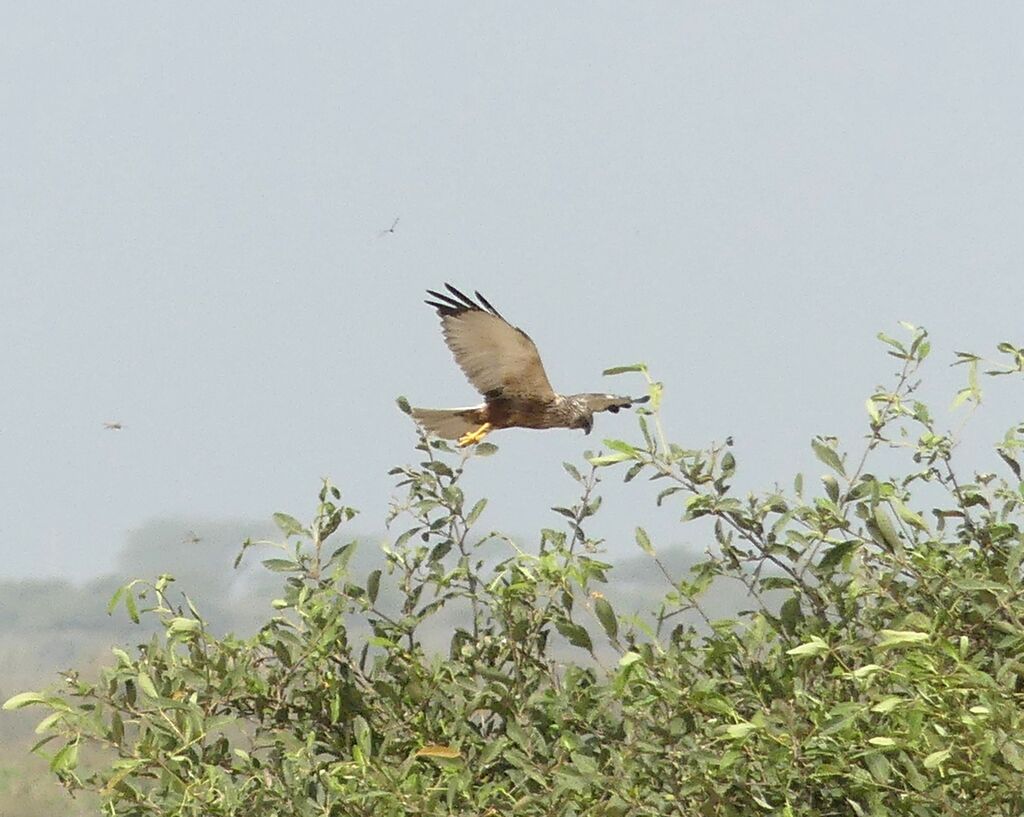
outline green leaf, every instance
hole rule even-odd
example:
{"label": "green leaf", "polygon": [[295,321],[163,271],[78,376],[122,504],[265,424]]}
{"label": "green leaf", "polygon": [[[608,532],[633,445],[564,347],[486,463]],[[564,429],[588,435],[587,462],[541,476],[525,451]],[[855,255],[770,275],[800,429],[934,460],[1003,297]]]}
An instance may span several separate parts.
{"label": "green leaf", "polygon": [[807,642],[786,651],[787,655],[802,657],[813,657],[827,652],[830,650],[828,643],[818,636],[812,636],[810,641]]}
{"label": "green leaf", "polygon": [[739,723],[732,724],[725,728],[725,732],[728,737],[734,739],[740,739],[744,738],[753,732],[761,728],[756,724],[747,721]]}
{"label": "green leaf", "polygon": [[616,639],[618,632],[618,619],[612,607],[608,601],[602,597],[597,597],[594,602],[594,610],[597,617],[609,638],[612,640]]}
{"label": "green leaf", "polygon": [[620,439],[607,439],[603,441],[604,445],[620,454],[624,454],[634,460],[640,455],[639,451],[627,442]]}
{"label": "green leaf", "polygon": [[682,486],[676,485],[663,490],[656,496],[656,504],[659,508],[665,499],[674,494],[687,490]]}
{"label": "green leaf", "polygon": [[900,551],[903,547],[902,542],[896,529],[888,515],[881,504],[877,504],[873,511],[873,519],[882,538],[882,544],[884,544],[894,551]]}
{"label": "green leaf", "polygon": [[368,723],[364,717],[360,715],[356,715],[352,720],[353,733],[356,739],[357,745],[361,749],[364,759],[368,761],[372,756],[372,733]]}
{"label": "green leaf", "polygon": [[262,564],[269,570],[275,572],[293,572],[301,570],[301,566],[293,560],[281,558],[271,558],[262,561]]}
{"label": "green leaf", "polygon": [[182,617],[177,617],[170,619],[167,623],[167,630],[168,634],[190,633],[199,631],[201,628],[201,624],[198,620]]}
{"label": "green leaf", "polygon": [[47,704],[47,697],[39,693],[31,692],[25,692],[14,695],[3,703],[2,710],[16,710],[28,706],[38,704]]}
{"label": "green leaf", "polygon": [[871,663],[860,667],[853,671],[852,673],[855,678],[860,679],[873,674],[882,669],[880,665]]}
{"label": "green leaf", "polygon": [[445,463],[440,461],[430,461],[421,464],[423,468],[444,477],[454,477],[454,473],[450,467]]}
{"label": "green leaf", "polygon": [[657,554],[646,531],[641,527],[637,527],[635,531],[636,544],[648,555],[653,557]]}
{"label": "green leaf", "polygon": [[653,411],[657,412],[660,408],[661,403],[664,391],[663,384],[659,382],[649,383],[648,392],[650,399],[650,404]]}
{"label": "green leaf", "polygon": [[1004,759],[1011,767],[1020,772],[1024,772],[1024,753],[1019,744],[1011,739],[1007,739],[1001,746],[1000,751]]}
{"label": "green leaf", "polygon": [[734,456],[731,452],[727,452],[723,457],[721,463],[722,474],[727,477],[733,475],[736,470],[736,461]]}
{"label": "green leaf", "polygon": [[996,450],[998,454],[1011,469],[1018,480],[1022,479],[1022,470],[1019,462],[1002,448],[997,448]]}
{"label": "green leaf", "polygon": [[889,500],[890,505],[894,508],[900,519],[907,524],[928,534],[929,530],[927,524],[920,515],[906,507],[902,502],[894,498]]}
{"label": "green leaf", "polygon": [[148,696],[155,699],[159,697],[159,695],[153,681],[145,671],[140,671],[136,679],[137,686]]}
{"label": "green leaf", "polygon": [[847,540],[834,545],[825,553],[818,565],[819,569],[823,571],[831,570],[837,566],[862,543],[858,540]]}
{"label": "green leaf", "polygon": [[585,628],[580,625],[570,621],[563,620],[556,623],[556,628],[560,634],[564,636],[572,645],[586,650],[589,652],[593,652],[593,645],[589,634]]}
{"label": "green leaf", "polygon": [[128,586],[126,585],[121,585],[114,593],[110,599],[107,606],[107,612],[110,616],[120,600],[126,591]]}
{"label": "green leaf", "polygon": [[646,464],[642,462],[636,462],[627,470],[624,476],[624,482],[629,482],[637,476],[646,466]]}
{"label": "green leaf", "polygon": [[796,629],[803,617],[800,599],[798,596],[791,596],[781,605],[779,616],[786,633],[793,633]]}
{"label": "green leaf", "polygon": [[620,659],[618,663],[620,667],[624,668],[630,666],[643,658],[638,652],[630,651],[624,654]]}
{"label": "green leaf", "polygon": [[865,404],[873,425],[877,426],[881,424],[881,418],[876,404],[873,398],[868,398]]}
{"label": "green leaf", "polygon": [[35,734],[43,734],[51,730],[54,725],[66,717],[66,713],[61,711],[56,711],[42,719],[37,725],[34,730]]}
{"label": "green leaf", "polygon": [[812,448],[818,459],[841,475],[845,477],[845,470],[841,459],[838,453],[834,449],[818,439],[812,439]]}
{"label": "green leaf", "polygon": [[906,347],[901,343],[895,339],[883,332],[879,332],[876,337],[880,340],[901,352],[905,355],[907,351]]}
{"label": "green leaf", "polygon": [[125,778],[132,774],[136,769],[145,764],[145,760],[137,759],[126,761],[118,761],[115,767],[117,770],[104,784],[99,793],[104,796],[111,794]]}
{"label": "green leaf", "polygon": [[639,452],[635,447],[623,441],[614,439],[606,439],[602,441],[606,447],[612,450],[626,455],[630,458],[636,458]]}
{"label": "green leaf", "polygon": [[438,543],[431,551],[428,557],[428,563],[432,564],[440,561],[449,553],[454,545],[453,539],[445,539]]}
{"label": "green leaf", "polygon": [[52,772],[57,773],[68,770],[72,770],[77,766],[78,754],[78,742],[74,741],[68,743],[58,751],[50,762],[49,767]]}
{"label": "green leaf", "polygon": [[935,768],[941,764],[951,756],[951,750],[947,749],[931,752],[924,760],[923,764],[926,769],[931,769]]}
{"label": "green leaf", "polygon": [[133,623],[138,624],[140,620],[136,602],[135,595],[132,589],[128,588],[124,596],[126,609]]}
{"label": "green leaf", "polygon": [[273,514],[273,520],[278,527],[286,536],[299,535],[309,535],[300,522],[290,515],[279,512]]}
{"label": "green leaf", "polygon": [[427,744],[416,751],[415,757],[425,757],[445,759],[449,760],[461,758],[461,753],[459,749],[445,745]]}
{"label": "green leaf", "polygon": [[588,462],[592,465],[597,467],[601,467],[614,464],[627,460],[634,459],[631,455],[620,452],[617,452],[612,454],[592,457],[588,458]]}
{"label": "green leaf", "polygon": [[896,745],[896,741],[889,737],[880,736],[876,737],[868,738],[868,743],[875,746],[884,747],[892,747]]}
{"label": "green leaf", "polygon": [[880,632],[882,639],[879,643],[879,648],[887,648],[920,643],[929,641],[930,637],[928,633],[915,631],[882,629]]}
{"label": "green leaf", "polygon": [[864,760],[872,776],[878,782],[884,785],[888,783],[891,777],[891,766],[884,754],[877,752],[866,754]]}
{"label": "green leaf", "polygon": [[612,376],[632,372],[647,372],[647,366],[642,363],[613,367],[606,369],[602,373],[603,376]]}
{"label": "green leaf", "polygon": [[375,603],[378,596],[382,571],[378,569],[371,572],[368,577],[366,589],[367,595],[371,604]]}
{"label": "green leaf", "polygon": [[466,524],[470,526],[474,524],[482,513],[488,502],[487,498],[483,498],[476,502],[470,512],[466,517]]}
{"label": "green leaf", "polygon": [[400,396],[396,399],[396,403],[398,407],[403,413],[407,415],[411,414],[412,409],[409,402],[406,397]]}
{"label": "green leaf", "polygon": [[497,445],[489,442],[482,442],[473,447],[472,452],[475,456],[482,457],[490,456],[496,453],[499,449]]}

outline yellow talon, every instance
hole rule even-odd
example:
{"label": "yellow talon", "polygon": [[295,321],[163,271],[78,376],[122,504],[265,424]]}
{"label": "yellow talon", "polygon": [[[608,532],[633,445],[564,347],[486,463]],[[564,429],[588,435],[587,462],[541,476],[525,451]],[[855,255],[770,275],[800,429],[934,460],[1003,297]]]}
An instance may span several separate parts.
{"label": "yellow talon", "polygon": [[459,447],[466,447],[481,442],[488,433],[492,430],[492,425],[488,422],[486,422],[474,431],[465,434],[459,439],[457,443]]}

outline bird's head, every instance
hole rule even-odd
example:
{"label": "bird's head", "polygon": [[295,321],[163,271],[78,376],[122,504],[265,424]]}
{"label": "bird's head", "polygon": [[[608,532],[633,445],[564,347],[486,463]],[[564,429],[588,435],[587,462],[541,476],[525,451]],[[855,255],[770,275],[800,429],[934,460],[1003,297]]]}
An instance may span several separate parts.
{"label": "bird's head", "polygon": [[593,426],[593,413],[585,410],[584,412],[579,415],[573,427],[581,429],[588,435],[591,433]]}

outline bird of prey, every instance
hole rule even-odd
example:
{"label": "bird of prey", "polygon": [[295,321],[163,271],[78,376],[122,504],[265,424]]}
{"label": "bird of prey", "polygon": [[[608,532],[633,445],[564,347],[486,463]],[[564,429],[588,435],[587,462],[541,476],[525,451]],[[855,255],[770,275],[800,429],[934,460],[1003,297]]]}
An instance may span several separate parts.
{"label": "bird of prey", "polygon": [[121,422],[115,421],[107,421],[103,423],[104,428],[108,430],[122,430],[123,426]]}
{"label": "bird of prey", "polygon": [[649,399],[598,393],[564,395],[556,393],[548,379],[535,344],[524,331],[512,325],[477,291],[475,301],[450,284],[445,284],[448,294],[428,290],[431,300],[424,301],[440,315],[444,339],[468,380],[484,396],[484,403],[471,407],[444,409],[411,408],[412,417],[427,431],[445,439],[456,439],[461,447],[479,443],[492,430],[516,427],[537,429],[554,428],[575,428],[591,433],[594,412],[609,411],[614,413]]}

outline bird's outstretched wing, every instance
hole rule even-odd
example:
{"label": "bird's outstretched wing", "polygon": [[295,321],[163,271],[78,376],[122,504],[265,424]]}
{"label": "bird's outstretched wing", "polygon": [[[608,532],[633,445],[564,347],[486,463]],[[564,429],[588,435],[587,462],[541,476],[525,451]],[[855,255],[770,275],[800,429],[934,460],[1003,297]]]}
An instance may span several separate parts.
{"label": "bird's outstretched wing", "polygon": [[443,335],[458,364],[474,387],[488,399],[515,396],[541,400],[552,400],[555,394],[546,374],[536,346],[526,333],[508,323],[480,293],[476,291],[477,303],[450,284],[445,284],[450,295],[428,290],[433,299],[425,302],[436,310],[441,318]]}
{"label": "bird's outstretched wing", "polygon": [[621,409],[630,408],[634,405],[645,403],[650,399],[649,394],[635,399],[631,397],[599,393],[588,393],[581,395],[588,409],[593,412],[599,412],[608,411],[615,414]]}

